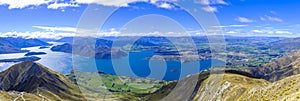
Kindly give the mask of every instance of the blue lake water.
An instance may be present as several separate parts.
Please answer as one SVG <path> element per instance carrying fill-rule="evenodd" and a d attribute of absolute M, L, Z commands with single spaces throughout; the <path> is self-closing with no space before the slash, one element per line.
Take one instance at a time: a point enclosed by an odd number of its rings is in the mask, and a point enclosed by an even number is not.
<path fill-rule="evenodd" d="M 110 74 L 126 76 L 140 77 L 153 78 L 163 80 L 176 80 L 187 77 L 189 75 L 198 73 L 205 69 L 216 66 L 220 66 L 225 64 L 223 61 L 212 59 L 193 62 L 182 63 L 178 61 L 172 61 L 150 60 L 146 60 L 145 58 L 149 56 L 153 56 L 153 51 L 144 51 L 140 52 L 130 52 L 128 56 L 116 59 L 93 59 L 79 56 L 75 56 L 74 58 L 76 62 L 75 64 L 74 62 L 74 69 L 90 72 L 95 71 L 101 71 Z"/>
<path fill-rule="evenodd" d="M 25 50 L 29 50 L 32 52 L 44 52 L 48 54 L 42 55 L 37 55 L 35 56 L 42 58 L 38 61 L 35 62 L 37 62 L 49 68 L 50 68 L 55 71 L 60 72 L 64 74 L 69 74 L 72 69 L 72 54 L 65 53 L 59 52 L 54 52 L 49 49 L 51 48 L 39 49 L 39 47 L 30 47 L 28 48 L 22 48 Z M 25 57 L 23 56 L 27 53 L 16 53 L 12 54 L 0 54 L 0 59 L 7 59 L 18 58 Z M 6 70 L 8 68 L 17 63 L 10 62 L 6 62 L 4 63 L 0 63 L 0 71 Z M 64 44 L 62 43 L 54 43 L 54 42 L 52 44 L 57 45 Z"/>
<path fill-rule="evenodd" d="M 153 56 L 153 51 L 130 52 L 128 56 L 116 59 L 94 59 L 81 56 L 78 56 L 66 53 L 58 52 L 52 52 L 49 48 L 45 49 L 40 49 L 38 47 L 25 48 L 35 52 L 46 52 L 46 55 L 36 55 L 42 59 L 37 62 L 53 70 L 60 72 L 64 74 L 69 74 L 71 70 L 75 69 L 77 70 L 89 72 L 101 71 L 110 74 L 126 76 L 140 77 L 153 78 L 161 80 L 176 80 L 187 77 L 189 75 L 198 73 L 205 69 L 216 66 L 224 65 L 225 63 L 223 61 L 211 59 L 193 62 L 182 63 L 178 61 L 171 61 L 149 60 L 144 59 L 149 56 Z M 19 58 L 24 56 L 27 53 L 18 53 L 16 54 L 0 54 L 0 58 L 3 59 Z M 0 63 L 0 72 L 6 69 L 12 65 L 17 63 Z M 61 43 L 53 43 L 56 45 Z"/>

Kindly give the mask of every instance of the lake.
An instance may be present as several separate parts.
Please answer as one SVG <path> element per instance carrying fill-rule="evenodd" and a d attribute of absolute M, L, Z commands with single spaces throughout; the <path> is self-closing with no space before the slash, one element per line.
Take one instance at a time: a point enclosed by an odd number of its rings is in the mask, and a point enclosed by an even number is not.
<path fill-rule="evenodd" d="M 49 68 L 50 68 L 55 71 L 60 72 L 64 74 L 69 74 L 72 69 L 72 55 L 67 53 L 58 52 L 54 52 L 49 49 L 51 48 L 39 49 L 41 47 L 30 47 L 28 48 L 21 48 L 24 50 L 29 50 L 32 52 L 44 52 L 48 54 L 42 55 L 37 55 L 35 56 L 42 58 L 38 61 L 35 62 L 37 62 Z M 12 54 L 0 54 L 0 59 L 7 59 L 18 58 L 25 57 L 23 56 L 27 53 L 16 53 Z M 0 71 L 6 70 L 8 68 L 16 63 L 7 62 L 5 63 L 0 63 Z M 53 45 L 59 45 L 64 43 L 60 43 L 52 42 Z"/>
<path fill-rule="evenodd" d="M 154 52 L 152 51 L 130 52 L 128 56 L 116 59 L 94 59 L 81 56 L 73 55 L 73 63 L 72 60 L 72 54 L 65 53 L 59 52 L 52 52 L 49 48 L 43 49 L 39 49 L 39 47 L 31 47 L 29 48 L 23 48 L 35 52 L 45 52 L 48 54 L 42 55 L 38 55 L 36 56 L 42 58 L 37 62 L 53 70 L 60 72 L 64 74 L 69 74 L 71 70 L 75 69 L 78 70 L 88 72 L 101 71 L 105 73 L 110 74 L 126 76 L 140 77 L 153 78 L 161 80 L 176 80 L 187 77 L 189 75 L 198 73 L 205 69 L 216 66 L 224 65 L 225 63 L 223 61 L 211 59 L 193 62 L 182 63 L 178 61 L 172 61 L 150 60 L 144 59 L 149 56 L 153 56 Z M 0 54 L 0 59 L 5 59 L 18 58 L 22 57 L 27 53 L 16 53 L 14 54 Z M 6 69 L 16 63 L 0 63 L 0 70 L 2 71 Z M 51 43 L 57 45 L 63 43 Z"/>

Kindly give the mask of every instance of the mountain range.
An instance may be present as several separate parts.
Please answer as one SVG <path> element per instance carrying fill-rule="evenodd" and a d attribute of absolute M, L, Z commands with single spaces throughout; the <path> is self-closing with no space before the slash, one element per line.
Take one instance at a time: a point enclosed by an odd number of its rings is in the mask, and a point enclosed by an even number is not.
<path fill-rule="evenodd" d="M 16 53 L 25 52 L 29 52 L 26 50 L 21 50 L 21 48 L 31 47 L 38 46 L 46 46 L 51 45 L 47 43 L 37 39 L 28 39 L 20 38 L 4 37 L 0 37 L 0 54 L 11 53 Z"/>

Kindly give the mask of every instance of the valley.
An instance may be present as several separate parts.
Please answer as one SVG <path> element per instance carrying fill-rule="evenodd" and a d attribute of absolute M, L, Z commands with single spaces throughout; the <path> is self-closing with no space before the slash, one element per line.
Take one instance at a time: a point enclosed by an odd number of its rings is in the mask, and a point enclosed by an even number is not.
<path fill-rule="evenodd" d="M 300 9 L 300 0 L 0 0 L 0 101 L 300 101 Z"/>
<path fill-rule="evenodd" d="M 227 101 L 238 100 L 299 100 L 298 78 L 300 74 L 298 69 L 299 65 L 299 48 L 295 47 L 287 49 L 281 49 L 279 48 L 273 49 L 271 44 L 277 43 L 277 45 L 290 40 L 297 43 L 296 39 L 280 38 L 270 38 L 266 42 L 264 37 L 260 38 L 246 38 L 242 41 L 230 37 L 227 44 L 228 52 L 215 54 L 208 49 L 207 45 L 203 44 L 197 44 L 198 49 L 196 54 L 184 45 L 178 49 L 168 43 L 162 38 L 153 38 L 157 40 L 150 40 L 146 37 L 141 43 L 137 42 L 128 49 L 128 45 L 110 46 L 109 41 L 104 41 L 105 43 L 98 42 L 100 48 L 95 48 L 98 52 L 107 54 L 111 56 L 115 52 L 123 52 L 128 54 L 110 57 L 95 57 L 85 56 L 90 52 L 77 54 L 77 58 L 81 58 L 82 60 L 95 58 L 99 67 L 97 72 L 93 70 L 89 71 L 87 65 L 82 65 L 82 68 L 88 71 L 74 69 L 65 74 L 51 70 L 47 67 L 53 68 L 51 64 L 46 67 L 39 63 L 40 60 L 33 62 L 28 59 L 2 59 L 6 62 L 16 62 L 11 67 L 0 73 L 0 80 L 1 94 L 0 99 L 10 99 L 11 101 L 24 99 L 27 100 L 43 100 L 48 101 L 59 100 L 74 101 L 91 100 L 95 101 L 110 100 L 114 101 L 125 100 L 141 101 L 172 100 L 223 100 Z M 194 67 L 195 61 L 200 61 L 200 64 L 206 60 L 211 58 L 212 54 L 218 57 L 227 56 L 226 64 L 214 65 L 208 65 L 200 71 L 191 72 L 185 76 L 175 79 L 170 79 L 162 80 L 154 78 L 138 77 L 127 75 L 118 75 L 108 71 L 100 71 L 103 69 L 107 69 L 111 66 L 103 65 L 109 63 L 113 59 L 117 59 L 117 61 L 125 57 L 133 57 L 139 61 L 138 64 L 132 63 L 136 66 L 145 65 L 140 63 L 144 60 L 147 65 L 147 61 L 163 61 L 177 66 L 181 63 L 187 66 L 182 68 Z M 73 50 L 72 45 L 67 42 L 63 42 L 46 48 L 41 48 L 38 46 L 31 48 L 32 52 L 27 53 L 37 58 L 41 57 L 42 59 L 51 54 L 67 54 L 61 57 L 70 57 Z M 174 69 L 167 67 L 171 76 L 181 72 L 179 69 Z M 158 48 L 159 42 L 165 43 Z M 71 63 L 71 58 L 69 58 L 66 63 Z M 207 64 L 218 60 L 210 60 Z M 176 40 L 180 44 L 182 39 Z M 127 40 L 120 38 L 121 42 Z M 247 46 L 252 45 L 250 50 Z M 120 49 L 115 51 L 113 48 Z M 148 72 L 139 72 L 141 74 Z"/>

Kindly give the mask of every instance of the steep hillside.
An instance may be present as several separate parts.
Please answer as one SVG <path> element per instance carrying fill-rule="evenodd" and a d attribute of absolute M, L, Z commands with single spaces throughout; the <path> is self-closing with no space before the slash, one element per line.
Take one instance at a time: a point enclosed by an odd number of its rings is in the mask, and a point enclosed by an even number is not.
<path fill-rule="evenodd" d="M 250 71 L 254 76 L 265 79 L 269 81 L 277 81 L 281 79 L 286 78 L 286 77 L 298 74 L 300 74 L 300 50 L 298 51 L 297 51 L 287 54 L 284 56 L 272 61 L 271 62 L 264 65 L 262 67 L 252 68 Z"/>
<path fill-rule="evenodd" d="M 239 75 L 233 74 L 225 74 L 223 79 L 222 81 L 217 83 L 213 82 L 213 76 L 217 76 L 215 75 L 211 76 L 209 79 L 205 80 L 198 91 L 197 95 L 195 96 L 194 100 L 198 100 L 200 99 L 204 101 L 213 100 L 234 101 L 248 101 L 246 100 L 253 101 L 293 101 L 300 100 L 300 84 L 299 79 L 300 75 L 297 75 L 289 77 L 273 83 L 260 79 L 255 79 Z"/>
<path fill-rule="evenodd" d="M 226 73 L 224 74 L 213 74 L 209 76 L 201 75 L 202 76 L 196 75 L 192 76 L 177 82 L 172 82 L 168 84 L 161 89 L 154 93 L 146 97 L 144 100 L 152 101 L 156 101 L 160 100 L 165 101 L 184 101 L 188 100 L 197 101 L 293 101 L 300 100 L 300 78 L 299 80 L 300 74 L 296 75 L 280 80 L 276 82 L 272 83 L 263 79 L 259 79 L 250 77 L 244 75 L 231 73 Z M 189 81 L 196 78 L 199 76 L 197 86 L 190 86 L 196 81 Z M 194 88 L 193 92 L 189 92 L 191 87 L 191 89 Z M 178 83 L 180 82 L 186 82 L 184 83 Z"/>
<path fill-rule="evenodd" d="M 268 82 L 268 81 L 260 79 L 255 79 L 248 77 L 240 75 L 234 74 L 214 74 L 216 75 L 211 75 L 209 78 L 204 81 L 203 82 L 198 90 L 196 96 L 192 99 L 195 100 L 199 100 L 208 101 L 210 100 L 214 101 L 218 100 L 229 101 L 237 101 L 246 96 L 248 96 L 247 93 L 251 91 L 251 88 L 257 87 L 261 87 L 266 86 L 271 83 Z M 216 77 L 223 77 L 221 81 L 219 82 L 217 82 L 213 79 L 216 79 Z"/>
<path fill-rule="evenodd" d="M 151 101 L 157 101 L 162 99 L 164 101 L 180 101 L 193 100 L 198 93 L 198 90 L 201 89 L 208 79 L 216 80 L 224 82 L 222 79 L 223 79 L 223 74 L 221 74 L 220 75 L 220 71 L 215 71 L 217 72 L 203 72 L 199 74 L 195 75 L 193 75 L 184 79 L 178 81 L 170 82 L 166 85 L 162 87 L 162 88 L 151 94 L 145 97 L 144 100 Z M 231 70 L 227 70 L 223 72 L 221 72 L 222 73 L 238 75 L 249 78 L 249 79 L 253 79 L 249 73 L 241 71 Z M 258 81 L 248 81 L 252 83 L 254 82 L 257 82 L 258 84 L 265 81 L 266 80 L 260 80 Z M 220 87 L 219 83 L 213 85 L 211 85 L 211 88 L 216 87 Z M 226 76 L 224 76 L 224 79 L 226 79 Z M 208 100 L 204 100 L 202 101 L 206 101 Z M 215 76 L 213 75 L 217 75 L 218 76 Z M 212 76 L 211 76 L 212 73 L 213 76 Z M 235 81 L 238 82 L 240 81 Z M 245 84 L 247 83 L 246 81 Z"/>
<path fill-rule="evenodd" d="M 69 78 L 65 76 L 60 73 L 53 71 L 39 64 L 30 61 L 26 61 L 19 64 L 14 65 L 8 69 L 0 73 L 0 88 L 5 91 L 12 91 L 25 92 L 35 94 L 37 93 L 42 95 L 49 99 L 54 100 L 84 100 L 81 95 L 79 89 Z"/>

